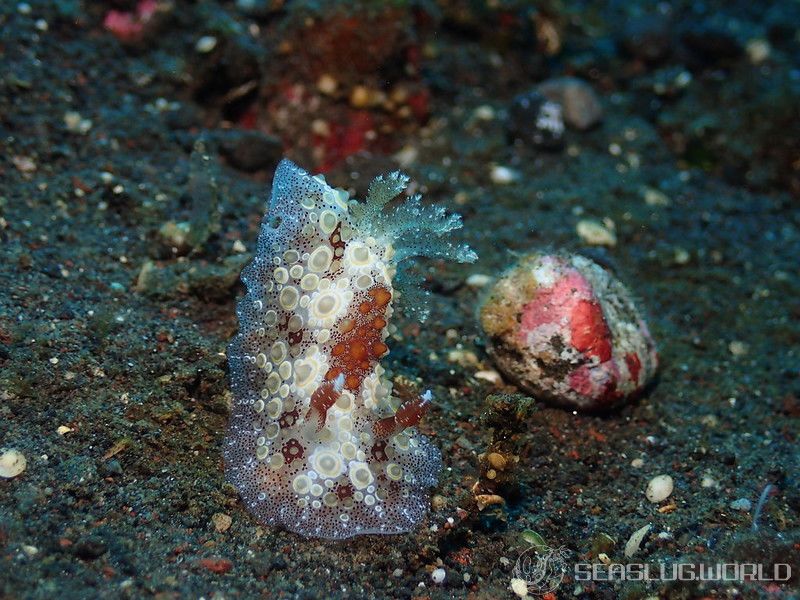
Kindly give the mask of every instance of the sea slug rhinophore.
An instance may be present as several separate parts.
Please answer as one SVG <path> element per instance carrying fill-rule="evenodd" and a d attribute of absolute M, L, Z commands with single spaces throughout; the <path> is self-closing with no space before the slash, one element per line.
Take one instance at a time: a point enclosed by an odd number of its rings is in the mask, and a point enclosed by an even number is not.
<path fill-rule="evenodd" d="M 341 538 L 370 533 L 400 533 L 412 529 L 428 511 L 428 488 L 436 484 L 442 461 L 438 449 L 415 428 L 433 397 L 429 391 L 400 402 L 378 361 L 388 353 L 389 321 L 394 310 L 396 264 L 409 257 L 423 255 L 471 262 L 477 256 L 466 246 L 453 244 L 439 236 L 461 226 L 459 215 L 446 215 L 442 207 L 422 205 L 417 195 L 388 211 L 383 208 L 405 188 L 409 178 L 398 173 L 374 179 L 365 202 L 351 201 L 346 191 L 330 187 L 321 176 L 312 176 L 286 159 L 276 169 L 269 208 L 261 228 L 255 258 L 241 273 L 248 292 L 238 304 L 239 330 L 228 349 L 234 403 L 224 450 L 227 476 L 252 512 L 265 523 L 279 525 L 306 536 Z"/>
<path fill-rule="evenodd" d="M 570 408 L 597 410 L 609 408 L 642 391 L 654 376 L 658 363 L 656 347 L 645 323 L 626 287 L 607 270 L 582 255 L 534 253 L 521 257 L 515 266 L 495 283 L 481 309 L 481 323 L 488 340 L 487 349 L 501 371 L 534 397 Z"/>

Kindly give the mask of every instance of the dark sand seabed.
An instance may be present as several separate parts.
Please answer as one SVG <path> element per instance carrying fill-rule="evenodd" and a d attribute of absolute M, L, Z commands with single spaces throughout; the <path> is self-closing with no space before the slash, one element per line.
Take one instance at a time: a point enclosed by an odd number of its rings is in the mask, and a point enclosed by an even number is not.
<path fill-rule="evenodd" d="M 131 1 L 36 1 L 0 4 L 0 447 L 16 448 L 28 459 L 24 473 L 0 482 L 0 598 L 511 598 L 512 568 L 536 532 L 550 548 L 564 547 L 570 569 L 552 598 L 793 598 L 800 592 L 798 442 L 800 412 L 800 5 L 793 3 L 674 2 L 657 6 L 599 2 L 391 2 L 173 2 L 123 41 L 102 26 L 110 10 L 137 10 Z M 465 217 L 457 236 L 481 256 L 474 265 L 421 262 L 432 313 L 426 325 L 400 315 L 385 365 L 397 378 L 418 379 L 436 399 L 421 428 L 442 451 L 445 465 L 427 519 L 412 534 L 318 542 L 258 524 L 225 481 L 220 450 L 230 405 L 224 349 L 237 328 L 234 311 L 240 268 L 251 258 L 274 167 L 282 154 L 363 196 L 373 176 L 403 166 L 419 192 Z M 512 264 L 515 254 L 536 248 L 578 250 L 613 269 L 640 300 L 660 349 L 660 376 L 646 395 L 607 415 L 579 415 L 528 401 L 510 385 L 484 378 L 491 365 L 476 316 L 481 275 L 493 277 Z M 513 96 L 561 74 L 588 81 L 604 105 L 603 122 L 587 130 L 566 129 L 562 148 L 544 150 L 519 141 L 533 124 L 506 117 Z M 789 582 L 575 582 L 571 564 L 618 562 L 727 563 L 789 564 L 794 572 Z M 472 491 L 493 435 L 519 456 L 518 466 L 495 491 L 505 502 L 480 509 Z M 584 219 L 601 222 L 617 236 L 614 246 L 589 245 L 575 230 Z M 648 481 L 663 473 L 676 482 L 672 496 L 657 505 L 644 498 Z M 623 552 L 632 533 L 652 525 L 632 559 Z M 190 155 L 201 139 L 212 159 Z M 184 242 L 170 223 L 190 223 Z M 442 584 L 430 576 L 439 567 L 446 573 Z"/>

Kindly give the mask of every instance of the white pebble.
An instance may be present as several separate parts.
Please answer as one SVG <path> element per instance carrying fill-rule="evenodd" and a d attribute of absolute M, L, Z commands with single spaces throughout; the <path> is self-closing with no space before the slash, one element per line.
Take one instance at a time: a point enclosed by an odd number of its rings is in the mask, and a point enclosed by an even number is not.
<path fill-rule="evenodd" d="M 730 507 L 731 509 L 744 512 L 749 512 L 752 507 L 750 500 L 746 498 L 741 498 L 731 502 Z"/>
<path fill-rule="evenodd" d="M 768 41 L 764 39 L 751 39 L 746 46 L 746 50 L 748 57 L 753 64 L 760 64 L 769 58 L 771 53 L 771 47 Z"/>
<path fill-rule="evenodd" d="M 444 568 L 437 568 L 431 573 L 431 577 L 434 583 L 439 584 L 443 583 L 445 579 L 446 574 Z"/>
<path fill-rule="evenodd" d="M 658 503 L 669 497 L 673 491 L 674 485 L 672 477 L 668 475 L 660 475 L 653 478 L 648 484 L 645 493 L 648 500 L 654 503 Z"/>
<path fill-rule="evenodd" d="M 519 174 L 511 168 L 499 165 L 492 165 L 490 173 L 490 177 L 492 182 L 499 185 L 507 185 L 519 179 Z"/>
<path fill-rule="evenodd" d="M 684 265 L 688 263 L 691 259 L 691 254 L 687 250 L 683 248 L 678 247 L 674 249 L 674 255 L 673 259 L 676 265 Z"/>
<path fill-rule="evenodd" d="M 474 372 L 474 377 L 477 379 L 484 380 L 497 385 L 501 384 L 503 382 L 502 377 L 497 371 L 493 370 L 482 370 Z"/>
<path fill-rule="evenodd" d="M 648 206 L 669 206 L 671 203 L 670 198 L 665 194 L 659 190 L 647 187 L 642 191 L 645 202 Z"/>
<path fill-rule="evenodd" d="M 321 75 L 317 82 L 317 89 L 322 93 L 326 95 L 333 95 L 336 91 L 338 87 L 338 81 L 331 75 L 326 73 L 326 74 Z"/>
<path fill-rule="evenodd" d="M 701 483 L 701 487 L 706 488 L 719 488 L 719 483 L 715 479 L 707 475 L 702 478 Z"/>
<path fill-rule="evenodd" d="M 204 36 L 199 38 L 195 45 L 195 50 L 200 53 L 205 54 L 210 52 L 216 47 L 217 43 L 217 38 L 213 36 Z"/>
<path fill-rule="evenodd" d="M 19 451 L 15 449 L 2 449 L 0 452 L 0 477 L 7 478 L 12 478 L 17 476 L 26 470 L 27 462 L 25 456 Z"/>
<path fill-rule="evenodd" d="M 88 119 L 83 118 L 80 113 L 73 111 L 69 111 L 64 114 L 63 120 L 66 127 L 69 132 L 84 135 L 90 131 L 92 127 L 92 121 Z"/>
<path fill-rule="evenodd" d="M 596 221 L 586 219 L 578 222 L 576 226 L 576 232 L 581 239 L 589 245 L 614 247 L 617 243 L 616 235 L 612 228 Z"/>
<path fill-rule="evenodd" d="M 511 588 L 514 593 L 520 598 L 524 598 L 528 597 L 528 587 L 527 583 L 524 579 L 516 578 L 512 578 L 511 583 Z"/>
<path fill-rule="evenodd" d="M 466 284 L 471 287 L 475 287 L 478 288 L 483 287 L 489 283 L 492 279 L 489 275 L 477 273 L 469 276 L 466 280 Z"/>
<path fill-rule="evenodd" d="M 417 160 L 419 153 L 418 149 L 415 147 L 410 145 L 406 145 L 393 156 L 394 159 L 400 167 L 406 168 L 413 164 Z"/>
<path fill-rule="evenodd" d="M 473 115 L 477 120 L 484 121 L 490 121 L 494 120 L 495 116 L 495 111 L 491 106 L 487 105 L 481 105 L 474 110 Z"/>
<path fill-rule="evenodd" d="M 748 353 L 749 349 L 749 345 L 746 343 L 738 340 L 734 340 L 729 343 L 729 350 L 731 354 L 735 357 L 740 357 L 744 356 Z"/>

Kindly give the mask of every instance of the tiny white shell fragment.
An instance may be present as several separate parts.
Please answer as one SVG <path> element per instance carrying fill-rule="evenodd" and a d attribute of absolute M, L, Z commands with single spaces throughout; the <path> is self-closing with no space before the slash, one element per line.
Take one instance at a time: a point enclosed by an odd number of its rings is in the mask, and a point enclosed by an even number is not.
<path fill-rule="evenodd" d="M 528 597 L 528 586 L 527 582 L 523 579 L 519 578 L 512 578 L 510 584 L 511 588 L 515 595 L 520 598 L 524 598 Z"/>
<path fill-rule="evenodd" d="M 644 539 L 651 529 L 651 525 L 648 524 L 634 532 L 626 543 L 624 551 L 624 556 L 627 558 L 634 556 L 638 551 Z"/>

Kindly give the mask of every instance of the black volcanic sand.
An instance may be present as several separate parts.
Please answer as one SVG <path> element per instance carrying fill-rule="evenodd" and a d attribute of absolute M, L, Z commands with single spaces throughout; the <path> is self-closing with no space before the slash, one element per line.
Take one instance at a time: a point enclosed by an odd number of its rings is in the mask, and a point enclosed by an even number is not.
<path fill-rule="evenodd" d="M 792 564 L 795 578 L 787 584 L 563 581 L 558 598 L 790 598 L 798 589 L 800 543 L 797 439 L 800 413 L 800 215 L 798 201 L 800 79 L 797 4 L 705 3 L 705 11 L 676 1 L 670 15 L 644 15 L 635 4 L 611 11 L 603 3 L 553 2 L 507 34 L 493 25 L 527 9 L 509 1 L 487 16 L 460 2 L 424 3 L 410 22 L 422 51 L 420 84 L 430 90 L 430 119 L 387 136 L 392 150 L 411 147 L 417 155 L 406 168 L 419 191 L 465 216 L 459 233 L 481 256 L 476 265 L 422 263 L 432 316 L 423 327 L 400 315 L 386 366 L 395 374 L 432 388 L 436 401 L 421 427 L 442 450 L 445 465 L 429 517 L 414 533 L 331 542 L 311 540 L 258 524 L 224 480 L 221 447 L 230 403 L 224 348 L 234 332 L 238 272 L 252 254 L 274 164 L 282 153 L 313 169 L 308 148 L 259 136 L 254 147 L 234 125 L 242 111 L 196 83 L 203 77 L 232 89 L 255 76 L 237 71 L 249 65 L 265 79 L 285 60 L 275 46 L 288 13 L 279 9 L 248 17 L 232 3 L 177 4 L 148 40 L 128 48 L 101 27 L 107 9 L 130 9 L 131 2 L 40 1 L 0 6 L 0 446 L 16 448 L 28 458 L 24 474 L 0 481 L 0 598 L 345 598 L 509 598 L 513 564 L 528 545 L 521 532 L 533 529 L 552 547 L 565 547 L 570 561 L 598 562 L 600 552 L 615 561 Z M 521 462 L 501 493 L 506 503 L 478 511 L 471 491 L 493 432 L 480 419 L 488 396 L 516 391 L 474 376 L 491 367 L 475 314 L 482 290 L 466 283 L 470 274 L 498 275 L 517 254 L 536 248 L 578 250 L 612 268 L 640 300 L 661 353 L 659 379 L 645 396 L 609 415 L 578 415 L 539 404 L 513 441 Z M 567 130 L 564 149 L 547 152 L 509 141 L 503 116 L 512 97 L 540 80 L 566 73 L 588 79 L 605 105 L 604 122 L 589 131 Z M 363 195 L 372 176 L 398 167 L 389 153 L 360 153 L 329 171 L 328 180 Z M 575 229 L 581 219 L 613 220 L 618 244 L 607 248 L 584 246 Z M 190 221 L 195 229 L 191 247 L 174 253 L 158 231 L 169 221 Z M 194 43 L 208 34 L 244 53 L 209 67 Z M 561 48 L 551 57 L 536 48 L 531 22 L 557 22 Z M 666 501 L 652 505 L 643 495 L 649 479 L 663 473 L 673 477 L 676 489 Z M 631 534 L 649 523 L 653 527 L 633 560 L 622 554 Z M 505 185 L 491 180 L 492 165 L 514 168 L 519 178 Z M 201 137 L 210 148 L 210 165 L 189 160 L 192 147 Z M 757 500 L 767 484 L 772 490 L 753 529 Z M 439 566 L 447 573 L 440 585 L 430 575 Z M 269 133 L 269 112 L 258 125 Z"/>

